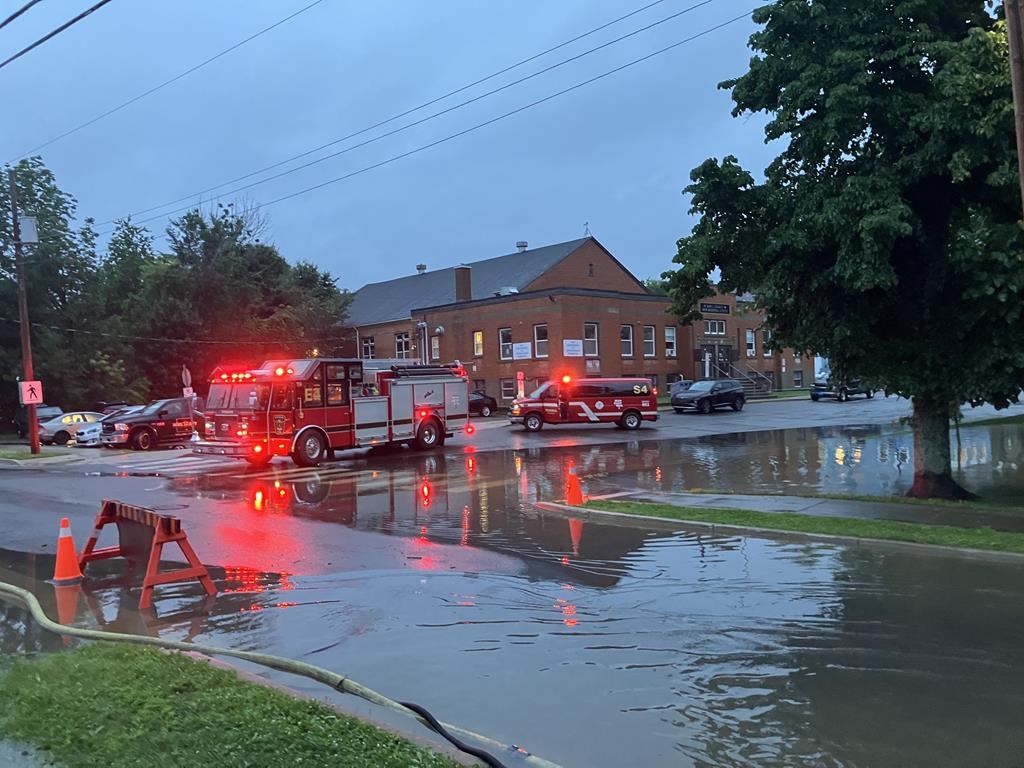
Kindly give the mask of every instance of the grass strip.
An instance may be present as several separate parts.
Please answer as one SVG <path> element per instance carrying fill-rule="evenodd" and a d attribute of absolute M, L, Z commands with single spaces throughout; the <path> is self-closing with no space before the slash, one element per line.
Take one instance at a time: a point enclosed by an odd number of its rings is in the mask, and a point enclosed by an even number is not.
<path fill-rule="evenodd" d="M 0 678 L 0 733 L 39 747 L 46 755 L 67 768 L 94 766 L 113 768 L 224 766 L 349 766 L 353 768 L 457 767 L 456 763 L 438 753 L 420 748 L 396 735 L 335 712 L 319 702 L 296 699 L 283 692 L 241 680 L 232 672 L 174 653 L 164 653 L 146 648 L 99 643 L 82 646 L 71 652 L 36 659 L 15 661 Z"/>
<path fill-rule="evenodd" d="M 1024 423 L 1024 414 L 1018 414 L 1013 416 L 999 417 L 995 417 L 979 420 L 970 420 L 961 422 L 961 429 L 979 426 L 1002 425 L 1011 425 Z"/>
<path fill-rule="evenodd" d="M 868 539 L 909 542 L 952 547 L 1007 552 L 1024 553 L 1024 534 L 996 531 L 988 527 L 970 528 L 881 520 L 840 517 L 822 517 L 790 512 L 764 512 L 748 510 L 688 507 L 654 503 L 626 501 L 592 500 L 586 504 L 589 508 L 636 515 L 744 527 L 751 527 L 792 532 L 841 536 Z"/>
<path fill-rule="evenodd" d="M 12 448 L 8 449 L 0 449 L 0 458 L 9 459 L 24 460 L 41 458 L 45 458 L 49 456 L 58 455 L 54 453 L 41 452 L 38 454 L 32 454 L 28 448 Z"/>
<path fill-rule="evenodd" d="M 975 511 L 990 513 L 997 512 L 1024 515 L 1024 506 L 1005 503 L 997 499 L 983 498 L 960 500 L 934 499 L 887 495 L 851 494 L 820 492 L 811 493 L 787 490 L 783 492 L 764 492 L 756 495 L 769 498 L 774 496 L 874 503 L 896 504 L 916 506 L 949 508 L 968 512 Z M 752 495 L 734 490 L 724 490 L 698 487 L 685 489 L 684 493 L 718 496 Z"/>

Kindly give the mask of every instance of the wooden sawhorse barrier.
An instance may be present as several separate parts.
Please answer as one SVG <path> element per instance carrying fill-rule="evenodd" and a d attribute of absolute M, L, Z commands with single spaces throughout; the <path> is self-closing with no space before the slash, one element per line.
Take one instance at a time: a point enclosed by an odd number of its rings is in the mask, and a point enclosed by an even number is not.
<path fill-rule="evenodd" d="M 162 515 L 155 511 L 113 500 L 104 500 L 96 520 L 94 530 L 81 555 L 79 565 L 84 574 L 88 562 L 119 557 L 127 559 L 131 565 L 147 558 L 147 563 L 139 605 L 140 611 L 152 608 L 154 586 L 197 579 L 208 595 L 215 595 L 217 591 L 205 567 L 199 560 L 191 546 L 178 518 L 171 515 Z M 159 573 L 159 568 L 163 547 L 175 541 L 188 562 L 188 567 Z M 96 544 L 103 527 L 112 523 L 117 525 L 119 542 L 117 546 L 96 549 Z"/>

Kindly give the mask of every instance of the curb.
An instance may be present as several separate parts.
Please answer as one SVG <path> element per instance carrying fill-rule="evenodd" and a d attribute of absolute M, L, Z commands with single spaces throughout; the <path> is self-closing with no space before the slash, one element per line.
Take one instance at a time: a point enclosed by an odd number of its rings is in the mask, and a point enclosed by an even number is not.
<path fill-rule="evenodd" d="M 754 535 L 765 538 L 807 540 L 841 544 L 852 547 L 867 549 L 890 549 L 898 551 L 953 555 L 965 558 L 1024 564 L 1024 553 L 952 547 L 940 545 L 828 534 L 822 534 L 767 528 L 721 524 L 672 518 L 657 517 L 571 506 L 566 504 L 551 502 L 538 502 L 534 505 L 539 509 L 567 516 L 573 516 L 586 520 L 624 521 L 654 523 L 659 527 L 692 528 L 714 532 L 733 533 L 743 535 Z"/>

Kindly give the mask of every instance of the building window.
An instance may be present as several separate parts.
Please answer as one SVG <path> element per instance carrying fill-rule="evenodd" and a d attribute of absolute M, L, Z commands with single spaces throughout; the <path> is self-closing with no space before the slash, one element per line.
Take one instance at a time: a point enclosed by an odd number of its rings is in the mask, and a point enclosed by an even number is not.
<path fill-rule="evenodd" d="M 632 357 L 633 353 L 633 325 L 622 325 L 620 328 L 620 352 L 622 357 Z"/>
<path fill-rule="evenodd" d="M 726 333 L 726 322 L 723 320 L 705 320 L 705 335 L 724 336 Z"/>
<path fill-rule="evenodd" d="M 763 357 L 770 357 L 773 355 L 773 351 L 770 347 L 771 337 L 771 330 L 764 330 L 762 333 Z"/>
<path fill-rule="evenodd" d="M 803 377 L 804 375 L 802 370 L 798 370 L 793 372 L 793 386 L 796 388 L 802 388 L 804 385 Z"/>
<path fill-rule="evenodd" d="M 547 358 L 549 354 L 548 326 L 545 324 L 538 324 L 534 326 L 534 353 L 537 358 Z"/>
<path fill-rule="evenodd" d="M 755 331 L 752 329 L 747 329 L 745 333 L 746 341 L 746 355 L 748 358 L 752 358 L 756 356 L 756 348 Z"/>
<path fill-rule="evenodd" d="M 375 344 L 373 335 L 361 338 L 362 354 L 362 359 L 375 359 Z"/>
<path fill-rule="evenodd" d="M 677 328 L 673 327 L 667 327 L 664 329 L 665 337 L 665 356 L 668 358 L 673 358 L 677 357 L 676 337 Z"/>
<path fill-rule="evenodd" d="M 598 334 L 598 323 L 583 323 L 583 339 L 584 355 L 587 357 L 596 357 L 599 355 Z"/>
<path fill-rule="evenodd" d="M 512 332 L 510 328 L 500 328 L 499 334 L 500 360 L 513 360 L 513 351 Z"/>
<path fill-rule="evenodd" d="M 431 360 L 437 361 L 441 359 L 440 344 L 440 337 L 436 335 L 432 336 L 430 341 L 431 349 Z"/>
<path fill-rule="evenodd" d="M 501 399 L 506 400 L 511 400 L 515 398 L 517 393 L 516 385 L 516 381 L 512 379 L 500 379 L 500 389 Z"/>
<path fill-rule="evenodd" d="M 398 359 L 408 359 L 410 355 L 410 335 L 407 331 L 402 333 L 395 334 L 395 357 Z"/>
<path fill-rule="evenodd" d="M 486 393 L 486 380 L 473 380 L 473 391 L 477 392 Z"/>
<path fill-rule="evenodd" d="M 473 332 L 473 356 L 478 357 L 482 357 L 484 353 L 484 338 L 482 330 L 477 330 Z"/>
<path fill-rule="evenodd" d="M 655 326 L 643 326 L 643 356 L 647 358 L 654 358 L 656 353 L 655 332 Z"/>

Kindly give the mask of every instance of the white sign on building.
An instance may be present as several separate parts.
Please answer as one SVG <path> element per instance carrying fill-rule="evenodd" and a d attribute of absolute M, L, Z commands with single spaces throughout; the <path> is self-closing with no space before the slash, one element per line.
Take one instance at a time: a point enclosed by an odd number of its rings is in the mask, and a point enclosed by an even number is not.
<path fill-rule="evenodd" d="M 532 342 L 522 342 L 513 344 L 513 360 L 523 360 L 532 358 Z"/>
<path fill-rule="evenodd" d="M 563 339 L 563 357 L 583 357 L 583 339 Z"/>

